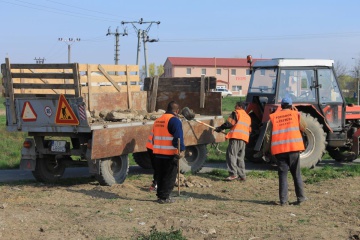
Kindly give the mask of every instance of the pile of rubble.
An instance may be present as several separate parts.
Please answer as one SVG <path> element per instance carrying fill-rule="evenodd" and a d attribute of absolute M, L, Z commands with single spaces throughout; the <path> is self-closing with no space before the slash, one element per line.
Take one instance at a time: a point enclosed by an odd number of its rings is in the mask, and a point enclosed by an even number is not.
<path fill-rule="evenodd" d="M 191 188 L 194 187 L 201 188 L 205 188 L 212 187 L 212 184 L 208 180 L 201 178 L 202 182 L 199 181 L 199 178 L 198 178 L 194 176 L 190 176 L 186 178 L 183 174 L 180 174 L 176 179 L 175 185 L 177 188 L 178 184 L 178 177 L 180 181 L 180 187 L 187 187 Z"/>
<path fill-rule="evenodd" d="M 150 113 L 144 110 L 114 110 L 109 112 L 105 111 L 96 111 L 87 112 L 88 121 L 91 123 L 95 123 L 114 122 L 121 122 L 125 123 L 134 122 L 140 122 L 148 120 L 155 120 L 165 113 L 165 110 L 159 109 L 158 111 Z"/>

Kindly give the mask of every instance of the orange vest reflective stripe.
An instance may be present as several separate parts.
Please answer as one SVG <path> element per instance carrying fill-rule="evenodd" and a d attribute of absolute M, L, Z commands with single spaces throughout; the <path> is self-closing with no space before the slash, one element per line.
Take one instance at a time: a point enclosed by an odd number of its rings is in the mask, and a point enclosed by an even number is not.
<path fill-rule="evenodd" d="M 300 116 L 297 111 L 289 110 L 283 110 L 270 114 L 270 120 L 272 124 L 271 152 L 274 155 L 282 153 L 297 151 L 301 151 L 305 150 L 302 136 L 299 128 Z"/>
<path fill-rule="evenodd" d="M 159 118 L 155 120 L 153 130 L 154 135 L 153 138 L 153 153 L 155 154 L 168 155 L 174 155 L 178 153 L 177 147 L 176 149 L 172 144 L 173 136 L 169 133 L 168 128 L 168 123 L 170 119 L 175 116 L 172 114 L 167 114 L 165 113 Z"/>
<path fill-rule="evenodd" d="M 153 134 L 154 136 L 153 131 L 149 134 L 146 144 L 146 148 L 147 148 L 152 150 L 153 148 Z"/>
<path fill-rule="evenodd" d="M 226 136 L 226 139 L 233 138 L 242 140 L 248 143 L 249 139 L 249 134 L 251 130 L 250 127 L 251 123 L 251 119 L 249 115 L 242 109 L 238 110 L 235 110 L 237 121 L 230 130 Z"/>

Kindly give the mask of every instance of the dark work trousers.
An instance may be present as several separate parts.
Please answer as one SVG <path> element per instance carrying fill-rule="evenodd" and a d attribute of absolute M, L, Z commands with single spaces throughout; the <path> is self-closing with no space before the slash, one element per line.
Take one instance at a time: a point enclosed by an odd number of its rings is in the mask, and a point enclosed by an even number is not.
<path fill-rule="evenodd" d="M 284 203 L 288 202 L 288 183 L 287 178 L 288 170 L 290 170 L 294 182 L 296 197 L 297 195 L 297 201 L 302 201 L 306 198 L 304 194 L 303 183 L 301 175 L 300 162 L 300 156 L 299 152 L 289 152 L 287 153 L 283 153 L 275 155 L 278 163 L 279 189 L 279 193 L 280 203 Z"/>
<path fill-rule="evenodd" d="M 157 185 L 155 184 L 157 184 L 157 174 L 155 170 L 155 155 L 153 154 L 153 150 L 148 148 L 147 147 L 147 151 L 150 158 L 152 169 L 153 167 L 153 184 Z"/>
<path fill-rule="evenodd" d="M 160 199 L 168 199 L 174 187 L 176 179 L 177 169 L 177 163 L 178 162 L 174 161 L 174 156 L 160 155 L 155 155 L 155 169 L 157 176 L 157 197 Z"/>

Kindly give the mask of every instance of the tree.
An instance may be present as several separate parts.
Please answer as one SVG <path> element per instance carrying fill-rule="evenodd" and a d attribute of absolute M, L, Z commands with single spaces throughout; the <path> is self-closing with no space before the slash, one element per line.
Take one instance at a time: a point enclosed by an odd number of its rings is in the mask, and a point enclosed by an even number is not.
<path fill-rule="evenodd" d="M 164 68 L 162 64 L 161 64 L 158 66 L 157 67 L 155 63 L 150 63 L 148 67 L 149 67 L 149 77 L 154 77 L 156 75 L 161 76 L 164 72 Z M 143 65 L 140 72 L 140 76 L 142 80 L 145 78 L 146 72 L 145 66 Z"/>

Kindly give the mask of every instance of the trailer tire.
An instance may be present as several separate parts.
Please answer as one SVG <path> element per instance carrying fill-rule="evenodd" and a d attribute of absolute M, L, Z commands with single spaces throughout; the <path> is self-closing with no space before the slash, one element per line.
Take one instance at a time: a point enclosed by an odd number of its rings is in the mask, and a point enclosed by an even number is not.
<path fill-rule="evenodd" d="M 326 134 L 323 129 L 322 125 L 313 117 L 309 114 L 301 113 L 301 118 L 306 121 L 307 126 L 306 131 L 302 133 L 304 141 L 305 149 L 304 151 L 300 153 L 300 168 L 313 168 L 318 163 L 322 160 L 322 156 L 325 154 L 326 144 L 327 146 L 326 138 Z"/>
<path fill-rule="evenodd" d="M 63 175 L 65 171 L 66 167 L 66 166 L 61 160 L 57 161 L 55 159 L 55 155 L 45 155 L 44 158 L 37 158 L 36 163 L 35 169 L 32 173 L 35 179 L 40 182 L 51 183 L 53 183 L 59 180 Z"/>
<path fill-rule="evenodd" d="M 98 181 L 99 181 L 100 185 L 107 186 L 111 186 L 115 184 L 122 184 L 125 180 L 127 176 L 129 168 L 128 157 L 127 153 L 126 155 L 117 156 L 109 158 L 100 159 L 99 162 L 100 174 L 96 174 L 95 176 Z"/>
<path fill-rule="evenodd" d="M 201 144 L 203 145 L 186 146 L 185 151 L 185 157 L 181 159 L 180 160 L 180 172 L 183 173 L 189 172 L 196 173 L 200 171 L 206 161 L 207 157 L 207 151 L 206 144 Z"/>
<path fill-rule="evenodd" d="M 136 152 L 138 153 L 133 153 L 133 157 L 135 161 L 138 165 L 144 169 L 151 169 L 153 168 L 151 162 L 150 156 L 149 156 L 148 152 Z"/>
<path fill-rule="evenodd" d="M 346 149 L 336 148 L 328 148 L 328 153 L 335 161 L 340 162 L 350 162 L 354 161 L 357 157 L 355 153 L 350 151 L 344 150 Z"/>

